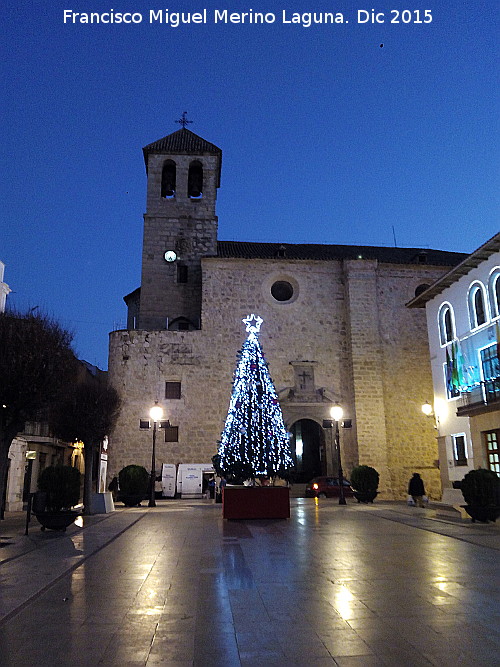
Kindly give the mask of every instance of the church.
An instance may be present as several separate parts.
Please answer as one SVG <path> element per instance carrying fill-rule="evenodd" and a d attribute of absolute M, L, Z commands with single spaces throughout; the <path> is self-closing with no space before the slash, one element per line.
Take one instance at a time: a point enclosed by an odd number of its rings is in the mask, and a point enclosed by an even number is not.
<path fill-rule="evenodd" d="M 421 405 L 432 398 L 433 392 L 425 313 L 404 306 L 466 256 L 459 253 L 417 248 L 303 244 L 219 241 L 216 193 L 221 184 L 222 149 L 183 127 L 143 149 L 147 178 L 141 285 L 124 299 L 128 308 L 127 329 L 110 333 L 109 380 L 122 397 L 122 414 L 110 438 L 109 474 L 112 478 L 126 464 L 151 465 L 151 431 L 147 429 L 150 408 L 157 402 L 163 409 L 165 423 L 156 437 L 156 467 L 159 472 L 162 463 L 209 463 L 217 448 L 228 409 L 237 354 L 247 335 L 242 320 L 253 313 L 263 319 L 259 337 L 278 395 L 296 463 L 296 480 L 304 482 L 315 476 L 337 473 L 330 408 L 338 403 L 343 409 L 340 443 L 345 476 L 357 463 L 373 466 L 380 474 L 380 498 L 404 498 L 410 473 L 420 472 L 431 498 L 441 498 L 438 450 L 434 428 L 421 412 Z"/>

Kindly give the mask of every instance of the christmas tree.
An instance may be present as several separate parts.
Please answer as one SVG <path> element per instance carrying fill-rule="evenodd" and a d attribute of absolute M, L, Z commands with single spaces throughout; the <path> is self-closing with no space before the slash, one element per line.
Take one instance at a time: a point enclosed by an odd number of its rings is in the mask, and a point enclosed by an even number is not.
<path fill-rule="evenodd" d="M 253 314 L 243 320 L 248 336 L 238 356 L 238 363 L 234 374 L 232 391 L 229 408 L 221 438 L 217 459 L 218 467 L 226 477 L 236 480 L 276 477 L 286 478 L 294 464 L 290 448 L 289 437 L 283 421 L 282 411 L 278 399 L 257 335 L 263 320 Z"/>

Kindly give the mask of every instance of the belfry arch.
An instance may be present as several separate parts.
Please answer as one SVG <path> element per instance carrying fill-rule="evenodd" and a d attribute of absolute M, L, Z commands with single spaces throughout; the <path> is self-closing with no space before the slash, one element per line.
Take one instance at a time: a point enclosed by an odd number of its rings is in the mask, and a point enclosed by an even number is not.
<path fill-rule="evenodd" d="M 175 197 L 176 191 L 176 165 L 174 161 L 169 159 L 164 162 L 162 170 L 161 191 L 161 198 L 171 198 Z"/>
<path fill-rule="evenodd" d="M 188 197 L 192 199 L 201 199 L 203 195 L 203 164 L 198 160 L 194 160 L 189 164 L 188 181 Z"/>

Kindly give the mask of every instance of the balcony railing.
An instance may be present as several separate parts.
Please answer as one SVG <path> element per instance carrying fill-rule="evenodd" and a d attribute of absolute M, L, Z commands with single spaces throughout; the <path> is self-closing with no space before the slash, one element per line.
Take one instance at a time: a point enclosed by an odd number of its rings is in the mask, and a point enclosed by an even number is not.
<path fill-rule="evenodd" d="M 468 414 L 471 410 L 479 408 L 482 406 L 489 406 L 500 402 L 500 376 L 482 381 L 466 392 L 462 392 L 457 407 L 457 416 Z"/>

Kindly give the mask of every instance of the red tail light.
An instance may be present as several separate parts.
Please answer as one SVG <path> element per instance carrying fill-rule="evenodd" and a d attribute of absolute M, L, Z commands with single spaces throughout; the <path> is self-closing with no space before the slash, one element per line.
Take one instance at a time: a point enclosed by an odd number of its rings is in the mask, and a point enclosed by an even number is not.
<path fill-rule="evenodd" d="M 313 483 L 315 484 L 312 484 L 312 488 L 315 490 L 318 490 L 319 486 L 317 483 Z"/>

